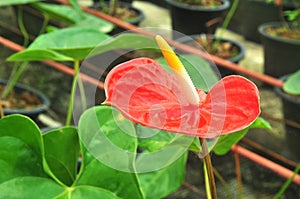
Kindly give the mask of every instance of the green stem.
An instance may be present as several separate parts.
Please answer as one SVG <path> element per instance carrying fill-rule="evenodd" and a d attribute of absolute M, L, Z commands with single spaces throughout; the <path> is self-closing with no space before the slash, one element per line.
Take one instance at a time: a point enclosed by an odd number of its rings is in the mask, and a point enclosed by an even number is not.
<path fill-rule="evenodd" d="M 23 47 L 26 47 L 28 45 L 29 41 L 29 35 L 25 27 L 23 22 L 23 18 L 22 5 L 18 5 L 18 18 L 17 16 L 18 23 L 20 30 L 23 35 L 24 38 Z"/>
<path fill-rule="evenodd" d="M 4 92 L 2 94 L 1 98 L 3 99 L 7 98 L 13 89 L 19 79 L 27 67 L 28 66 L 28 62 L 23 62 L 18 68 L 17 70 L 10 79 L 6 87 L 5 88 Z"/>
<path fill-rule="evenodd" d="M 294 171 L 292 176 L 286 181 L 279 191 L 275 196 L 274 199 L 280 199 L 281 197 L 292 182 L 297 173 L 299 173 L 300 169 L 300 163 L 298 163 L 298 164 Z"/>
<path fill-rule="evenodd" d="M 44 14 L 44 18 L 42 26 L 38 34 L 39 35 L 45 32 L 47 26 L 50 18 L 47 14 Z"/>
<path fill-rule="evenodd" d="M 209 180 L 207 168 L 205 162 L 203 165 L 204 175 L 205 183 L 205 187 L 207 199 L 212 199 L 211 192 L 211 190 Z"/>
<path fill-rule="evenodd" d="M 71 90 L 70 96 L 68 109 L 66 122 L 66 126 L 70 125 L 71 123 L 73 111 L 74 99 L 76 91 L 76 87 L 79 74 L 79 60 L 74 60 L 74 72 L 72 85 Z"/>
<path fill-rule="evenodd" d="M 82 81 L 81 78 L 78 78 L 78 85 L 81 98 L 82 108 L 83 112 L 87 107 L 87 105 L 85 91 L 84 86 Z"/>
<path fill-rule="evenodd" d="M 232 18 L 238 6 L 239 2 L 239 0 L 234 0 L 232 5 L 228 13 L 225 18 L 224 22 L 223 22 L 219 36 L 218 35 L 214 43 L 212 48 L 214 49 L 218 46 L 221 39 Z"/>
<path fill-rule="evenodd" d="M 209 186 L 211 198 L 214 199 L 216 199 L 217 198 L 216 189 L 215 181 L 213 172 L 213 168 L 211 160 L 210 155 L 208 152 L 208 150 L 205 138 L 200 138 L 199 137 L 202 148 L 202 153 L 205 155 L 203 159 L 206 167 L 206 173 L 208 174 L 204 174 L 208 176 L 208 185 L 205 186 Z M 207 195 L 209 195 L 208 193 Z"/>
<path fill-rule="evenodd" d="M 222 176 L 215 168 L 213 168 L 214 174 L 216 177 L 221 183 L 226 193 L 227 198 L 229 199 L 233 198 L 233 197 L 224 178 Z"/>

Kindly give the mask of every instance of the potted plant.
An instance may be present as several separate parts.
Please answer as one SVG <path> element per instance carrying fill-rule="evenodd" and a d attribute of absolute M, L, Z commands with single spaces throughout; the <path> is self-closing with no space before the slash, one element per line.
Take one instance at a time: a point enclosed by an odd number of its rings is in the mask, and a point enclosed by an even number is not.
<path fill-rule="evenodd" d="M 284 82 L 282 89 L 278 87 L 274 88 L 276 93 L 281 99 L 282 103 L 282 107 L 284 119 L 288 120 L 293 122 L 300 123 L 299 115 L 298 114 L 300 110 L 300 89 L 299 85 L 300 75 L 300 70 L 298 70 L 298 71 L 291 74 L 287 74 L 279 78 Z M 290 150 L 290 151 L 298 161 L 300 160 L 299 145 L 300 137 L 300 133 L 299 124 L 297 129 L 297 125 L 292 126 L 288 124 L 285 124 L 285 127 L 286 145 Z"/>
<path fill-rule="evenodd" d="M 125 1 L 111 0 L 96 0 L 93 5 L 92 8 L 100 11 L 113 17 L 115 17 L 126 22 L 137 26 L 143 21 L 145 17 L 143 11 L 139 9 L 134 7 L 131 3 Z M 117 26 L 111 33 L 113 35 L 122 32 L 127 30 Z"/>
<path fill-rule="evenodd" d="M 46 111 L 50 106 L 50 101 L 48 97 L 43 93 L 37 90 L 22 84 L 16 84 L 17 79 L 12 78 L 8 81 L 4 80 L 0 80 L 0 104 L 3 115 L 8 115 L 17 113 L 25 115 L 31 117 L 32 119 L 36 119 L 38 115 Z M 28 63 L 23 63 L 19 68 L 26 67 Z M 12 76 L 15 77 L 17 76 Z"/>
<path fill-rule="evenodd" d="M 285 11 L 284 14 L 288 16 L 289 23 L 285 21 L 277 22 L 271 22 L 260 25 L 258 29 L 260 34 L 264 50 L 264 72 L 269 75 L 276 77 L 280 77 L 286 74 L 292 73 L 298 70 L 299 68 L 298 64 L 300 60 L 297 52 L 299 52 L 300 48 L 300 34 L 299 23 L 300 17 L 299 13 L 299 8 L 295 6 L 295 10 Z M 280 17 L 283 19 L 285 17 Z"/>
<path fill-rule="evenodd" d="M 226 11 L 230 7 L 230 2 L 226 0 L 220 0 L 210 3 L 203 4 L 204 1 L 176 0 L 166 0 L 169 10 L 170 10 L 171 20 L 173 30 L 177 31 L 184 34 L 189 35 L 203 33 L 209 33 L 213 34 L 218 26 L 218 23 L 215 23 L 221 21 Z M 173 36 L 174 40 L 178 37 L 175 33 Z M 210 0 L 206 2 L 211 2 Z"/>
<path fill-rule="evenodd" d="M 223 34 L 225 30 L 229 24 L 234 13 L 237 8 L 239 1 L 234 1 L 231 8 L 227 14 L 223 23 L 221 29 L 219 33 L 214 35 L 208 34 L 196 34 L 177 39 L 178 42 L 186 44 L 205 51 L 211 54 L 227 60 L 234 63 L 237 63 L 244 58 L 246 49 L 242 43 L 232 39 L 227 38 L 223 38 Z M 234 74 L 234 72 L 221 66 L 217 66 L 216 72 L 220 72 L 223 77 L 227 75 Z"/>
<path fill-rule="evenodd" d="M 158 92 L 158 88 L 168 91 L 170 85 L 174 86 L 172 92 L 177 91 L 181 100 L 186 100 L 185 90 L 180 90 L 180 83 L 176 81 L 174 75 L 163 70 L 161 66 L 149 58 L 139 58 L 122 64 L 116 67 L 107 78 L 105 85 L 107 96 L 105 104 L 88 109 L 81 116 L 77 128 L 69 126 L 54 130 L 42 135 L 34 122 L 25 116 L 17 115 L 6 116 L 0 120 L 0 141 L 4 154 L 0 157 L 1 161 L 0 168 L 8 171 L 1 175 L 0 181 L 1 197 L 15 197 L 34 198 L 43 193 L 43 198 L 64 197 L 77 198 L 82 196 L 108 198 L 163 198 L 176 190 L 183 182 L 188 151 L 192 151 L 204 159 L 204 174 L 211 172 L 211 166 L 208 162 L 209 152 L 213 147 L 216 154 L 223 154 L 229 151 L 232 145 L 242 137 L 252 125 L 262 124 L 254 122 L 259 113 L 259 99 L 256 86 L 248 80 L 242 77 L 234 76 L 223 79 L 205 95 L 199 90 L 200 97 L 208 97 L 220 94 L 218 87 L 224 83 L 225 87 L 227 108 L 233 117 L 226 115 L 224 128 L 220 126 L 221 137 L 217 140 L 205 139 L 217 136 L 214 131 L 205 132 L 209 124 L 202 122 L 203 128 L 198 129 L 195 135 L 184 135 L 187 129 L 194 126 L 185 126 L 180 130 L 171 117 L 165 118 L 171 125 L 165 128 L 171 128 L 169 133 L 157 123 L 148 123 L 140 114 L 134 115 L 135 110 L 146 115 L 145 105 L 153 105 L 153 99 L 155 95 L 158 105 L 163 104 L 161 97 L 170 98 L 165 110 L 174 108 L 178 102 L 164 91 L 161 96 L 151 94 Z M 130 92 L 138 91 L 131 101 L 136 106 L 129 106 L 131 110 L 129 115 L 124 113 L 127 109 L 120 105 L 122 98 L 114 98 L 123 89 Z M 216 199 L 213 184 L 208 184 L 215 178 L 210 173 L 205 177 L 207 194 Z M 126 75 L 118 75 L 120 71 L 127 73 L 130 68 L 134 74 L 133 79 Z M 123 78 L 130 78 L 122 88 L 117 82 Z M 149 79 L 154 82 L 149 85 L 145 78 L 145 74 L 153 74 Z M 204 109 L 208 101 L 194 108 Z M 78 172 L 78 161 L 81 153 L 82 162 Z M 246 111 L 247 118 L 240 119 Z M 140 88 L 147 88 L 136 90 L 131 84 Z M 222 105 L 225 101 L 221 100 L 217 104 Z M 248 100 L 234 100 L 241 97 Z M 144 66 L 144 70 L 134 70 Z M 164 80 L 164 84 L 155 80 Z M 140 99 L 145 97 L 146 102 Z M 206 112 L 212 114 L 213 110 Z M 154 68 L 157 73 L 152 73 Z M 227 83 L 232 83 L 228 88 Z M 16 152 L 15 147 L 20 147 Z M 169 64 L 170 59 L 166 58 Z M 237 89 L 240 85 L 242 89 Z M 235 133 L 230 131 L 240 131 Z M 7 141 L 11 142 L 8 146 Z M 154 129 L 163 129 L 158 131 Z"/>
<path fill-rule="evenodd" d="M 111 32 L 115 25 L 104 20 L 87 13 L 82 12 L 77 1 L 71 1 L 73 2 L 72 6 L 63 5 L 50 1 L 41 2 L 40 0 L 31 0 L 27 1 L 18 0 L 14 1 L 1 2 L 0 6 L 12 6 L 16 9 L 14 21 L 15 19 L 24 38 L 23 46 L 27 46 L 30 38 L 31 42 L 35 36 L 36 38 L 39 34 L 54 30 L 54 29 L 67 27 L 74 26 L 87 26 L 95 28 L 105 33 Z"/>

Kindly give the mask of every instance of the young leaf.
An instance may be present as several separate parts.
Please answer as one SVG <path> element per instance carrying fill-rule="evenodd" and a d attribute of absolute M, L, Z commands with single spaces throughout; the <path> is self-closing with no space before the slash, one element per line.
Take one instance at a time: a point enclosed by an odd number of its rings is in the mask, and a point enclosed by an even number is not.
<path fill-rule="evenodd" d="M 0 179 L 0 183 L 19 176 L 47 176 L 43 170 L 42 160 L 43 160 L 42 138 L 38 127 L 32 120 L 25 116 L 15 114 L 17 115 L 10 115 L 0 119 L 0 168 L 1 172 Z"/>
<path fill-rule="evenodd" d="M 140 34 L 128 33 L 124 33 L 114 37 L 113 37 L 101 43 L 93 50 L 89 56 L 91 57 L 111 50 L 122 49 L 139 49 L 137 50 L 144 49 L 157 49 L 157 45 L 153 38 L 148 37 Z"/>
<path fill-rule="evenodd" d="M 300 95 L 300 83 L 299 85 L 300 79 L 300 70 L 290 76 L 289 77 L 284 83 L 283 88 L 283 90 L 287 93 L 294 95 Z"/>
<path fill-rule="evenodd" d="M 48 59 L 62 61 L 64 57 L 56 55 L 52 57 L 50 56 L 54 50 L 55 52 L 65 56 L 65 61 L 69 61 L 70 59 L 77 60 L 82 60 L 86 58 L 90 52 L 92 50 L 101 42 L 109 38 L 109 36 L 95 29 L 90 28 L 74 27 L 69 28 L 61 29 L 56 31 L 45 34 L 39 35 L 29 47 L 25 50 L 13 55 L 6 60 L 11 61 L 21 61 L 25 60 L 30 61 L 40 61 L 41 57 L 36 52 L 31 50 L 37 50 L 47 56 Z"/>
<path fill-rule="evenodd" d="M 179 158 L 174 162 L 168 166 L 159 170 L 156 170 L 151 172 L 143 173 L 139 174 L 139 178 L 141 183 L 142 188 L 145 194 L 146 198 L 152 199 L 153 198 L 162 198 L 168 195 L 178 189 L 181 185 L 184 179 L 185 175 L 185 169 L 187 157 L 187 152 L 186 152 Z M 142 153 L 141 156 L 143 155 Z"/>
<path fill-rule="evenodd" d="M 245 136 L 249 129 L 254 128 L 263 128 L 270 129 L 271 127 L 269 123 L 262 118 L 260 117 L 258 117 L 250 126 L 241 131 L 226 135 L 223 135 L 218 138 L 218 142 L 217 143 L 213 149 L 214 153 L 215 153 L 218 155 L 224 155 L 229 152 L 232 146 L 237 143 Z"/>
<path fill-rule="evenodd" d="M 45 157 L 51 171 L 60 181 L 66 185 L 71 186 L 75 179 L 77 174 L 77 169 L 79 154 L 79 141 L 76 128 L 74 127 L 65 127 L 60 129 L 50 131 L 43 135 L 44 144 L 45 152 Z"/>
<path fill-rule="evenodd" d="M 46 13 L 51 18 L 70 24 L 77 26 L 84 27 L 94 28 L 102 32 L 106 33 L 110 32 L 114 28 L 113 24 L 93 15 L 86 13 L 83 12 L 80 14 L 73 8 L 69 6 L 52 4 L 46 3 L 34 3 L 33 6 L 42 12 Z"/>
<path fill-rule="evenodd" d="M 76 186 L 83 185 L 87 185 L 100 187 L 109 190 L 118 196 L 124 198 L 143 198 L 143 194 L 139 183 L 135 168 L 135 159 L 137 147 L 137 139 L 133 123 L 126 119 L 114 108 L 107 106 L 96 106 L 84 112 L 79 121 L 78 130 L 79 128 L 79 136 L 82 142 L 83 155 L 81 173 L 79 178 L 76 182 Z"/>

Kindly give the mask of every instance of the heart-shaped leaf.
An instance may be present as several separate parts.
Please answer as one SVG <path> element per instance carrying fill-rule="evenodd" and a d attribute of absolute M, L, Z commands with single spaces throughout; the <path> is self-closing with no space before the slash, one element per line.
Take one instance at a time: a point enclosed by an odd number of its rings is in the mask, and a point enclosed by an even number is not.
<path fill-rule="evenodd" d="M 0 184 L 1 193 L 0 194 L 0 198 L 36 198 L 51 199 L 55 198 L 60 199 L 70 199 L 93 198 L 97 198 L 99 197 L 107 199 L 121 199 L 111 192 L 107 190 L 96 187 L 90 186 L 79 186 L 70 188 L 61 186 L 50 179 L 30 176 L 24 177 L 18 177 Z"/>
<path fill-rule="evenodd" d="M 137 148 L 137 140 L 134 125 L 122 116 L 118 111 L 111 107 L 105 106 L 99 106 L 90 109 L 84 112 L 79 121 L 78 130 L 79 128 L 79 136 L 82 142 L 83 154 L 81 173 L 80 177 L 76 182 L 76 186 L 83 185 L 97 186 L 114 192 L 118 196 L 124 198 L 143 198 L 143 194 L 141 190 L 135 168 L 135 159 Z"/>
<path fill-rule="evenodd" d="M 109 36 L 95 29 L 90 28 L 73 27 L 62 29 L 38 36 L 30 46 L 25 50 L 17 53 L 11 56 L 6 60 L 11 61 L 21 61 L 25 60 L 30 61 L 40 61 L 41 59 L 40 55 L 36 53 L 37 51 L 33 51 L 31 50 L 37 50 L 46 56 L 44 57 L 52 60 L 66 61 L 75 60 L 81 60 L 85 59 L 92 50 L 101 42 L 109 38 Z M 64 55 L 65 57 L 54 54 L 53 51 L 58 53 Z"/>
<path fill-rule="evenodd" d="M 300 70 L 290 75 L 284 83 L 283 88 L 283 90 L 287 93 L 294 95 L 300 95 L 300 83 L 299 85 L 300 79 Z"/>
<path fill-rule="evenodd" d="M 185 168 L 187 157 L 187 152 L 184 153 L 184 154 L 171 164 L 168 166 L 162 169 L 150 172 L 144 173 L 139 174 L 139 178 L 141 183 L 142 188 L 145 194 L 145 197 L 150 199 L 155 198 L 162 198 L 168 195 L 178 189 L 181 185 L 182 184 L 185 177 Z M 141 156 L 143 155 L 142 153 Z M 159 186 L 158 184 L 159 181 Z"/>
<path fill-rule="evenodd" d="M 71 186 L 75 179 L 77 174 L 77 170 L 79 154 L 79 141 L 76 128 L 74 127 L 66 127 L 50 131 L 43 135 L 45 153 L 45 157 L 48 165 L 53 174 L 62 182 L 67 185 Z"/>
<path fill-rule="evenodd" d="M 21 115 L 10 115 L 0 119 L 0 168 L 1 172 L 0 179 L 0 183 L 16 177 L 23 176 L 47 176 L 43 170 L 43 166 L 42 164 L 43 160 L 42 156 L 43 152 L 42 146 L 42 138 L 39 129 L 35 123 L 29 118 L 25 116 Z"/>
<path fill-rule="evenodd" d="M 218 141 L 213 150 L 217 155 L 224 155 L 229 152 L 232 146 L 237 143 L 245 136 L 249 129 L 254 128 L 263 128 L 270 129 L 271 127 L 269 123 L 262 118 L 260 117 L 258 117 L 250 126 L 246 128 L 241 131 L 226 135 L 223 135 L 219 137 Z"/>

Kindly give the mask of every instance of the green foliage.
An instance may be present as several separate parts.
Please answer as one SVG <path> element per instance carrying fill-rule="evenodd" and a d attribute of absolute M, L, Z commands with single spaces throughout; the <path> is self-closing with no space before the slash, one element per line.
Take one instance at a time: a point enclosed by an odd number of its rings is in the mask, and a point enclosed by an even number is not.
<path fill-rule="evenodd" d="M 101 42 L 109 38 L 109 36 L 101 32 L 94 29 L 88 28 L 75 27 L 71 27 L 38 36 L 34 41 L 27 49 L 14 54 L 7 59 L 9 61 L 39 61 L 47 59 L 50 60 L 68 61 L 73 60 L 82 60 L 87 57 L 91 50 L 92 50 Z"/>
<path fill-rule="evenodd" d="M 36 2 L 42 1 L 40 0 L 1 0 L 0 2 L 0 6 L 9 6 L 13 5 L 26 4 Z"/>
<path fill-rule="evenodd" d="M 147 172 L 138 172 L 139 165 L 143 164 L 144 156 L 150 155 L 149 150 L 139 154 L 137 152 L 139 141 L 136 135 L 137 132 L 133 123 L 126 119 L 114 108 L 106 106 L 99 106 L 90 109 L 85 112 L 80 120 L 77 133 L 77 128 L 71 126 L 53 130 L 42 135 L 36 124 L 26 116 L 18 115 L 11 115 L 0 119 L 0 168 L 1 172 L 0 179 L 0 198 L 40 198 L 41 194 L 43 198 L 80 198 L 84 197 L 93 198 L 161 198 L 176 190 L 183 183 L 187 154 L 186 150 L 162 167 L 158 167 Z M 179 138 L 171 140 L 174 146 L 168 148 L 169 152 L 161 157 L 167 159 L 166 154 L 173 155 L 177 153 L 175 149 L 183 143 Z M 81 151 L 82 159 L 80 170 L 78 173 L 79 150 Z M 160 151 L 169 146 L 161 145 Z M 139 129 L 139 133 L 143 134 L 144 129 Z"/>
<path fill-rule="evenodd" d="M 288 21 L 292 22 L 294 26 L 295 25 L 296 26 L 300 24 L 300 9 L 295 9 L 297 10 L 290 10 L 284 11 L 284 15 L 287 17 Z"/>
<path fill-rule="evenodd" d="M 51 4 L 45 3 L 33 3 L 32 6 L 39 10 L 44 14 L 56 20 L 64 22 L 72 25 L 73 26 L 77 26 L 84 27 L 93 28 L 101 32 L 106 33 L 110 32 L 114 28 L 113 24 L 93 15 L 83 12 L 80 8 L 79 11 L 77 6 L 73 7 L 62 5 Z"/>
<path fill-rule="evenodd" d="M 151 38 L 137 34 L 121 34 L 116 37 L 112 38 L 105 34 L 95 29 L 78 27 L 72 27 L 68 28 L 41 35 L 35 39 L 35 41 L 25 50 L 16 53 L 7 58 L 8 61 L 38 61 L 45 60 L 68 61 L 79 59 L 79 60 L 99 54 L 112 50 L 121 49 L 149 49 L 149 50 L 157 48 L 155 41 Z"/>
<path fill-rule="evenodd" d="M 290 75 L 286 81 L 284 82 L 283 89 L 286 93 L 293 95 L 300 95 L 300 84 L 299 86 L 300 78 L 300 70 Z"/>
<path fill-rule="evenodd" d="M 232 146 L 237 143 L 245 136 L 249 129 L 254 128 L 262 128 L 271 129 L 271 127 L 269 123 L 262 118 L 260 117 L 258 117 L 250 126 L 238 132 L 233 133 L 225 135 L 220 136 L 217 143 L 213 149 L 214 153 L 215 153 L 218 155 L 224 155 L 229 152 Z"/>
<path fill-rule="evenodd" d="M 156 198 L 160 198 L 164 197 L 168 195 L 172 192 L 177 190 L 181 185 L 185 177 L 185 166 L 187 158 L 187 152 L 186 152 L 181 156 L 169 166 L 162 169 L 156 171 L 143 173 L 139 174 L 139 177 L 141 185 L 145 194 L 145 198 L 150 198 L 148 199 Z"/>
<path fill-rule="evenodd" d="M 191 78 L 193 82 L 196 87 L 205 91 L 209 91 L 218 80 L 218 78 L 212 69 L 208 62 L 198 56 L 194 55 L 184 54 L 185 55 L 180 55 L 179 57 L 184 66 Z M 171 72 L 171 69 L 164 58 L 160 58 L 156 60 L 168 71 Z"/>
<path fill-rule="evenodd" d="M 50 169 L 57 178 L 66 185 L 71 186 L 75 179 L 77 174 L 77 170 L 79 153 L 80 148 L 79 145 L 79 141 L 76 128 L 72 127 L 63 127 L 65 128 L 53 130 L 43 135 L 44 146 L 45 154 L 45 158 Z M 67 151 L 69 153 L 63 153 Z"/>

